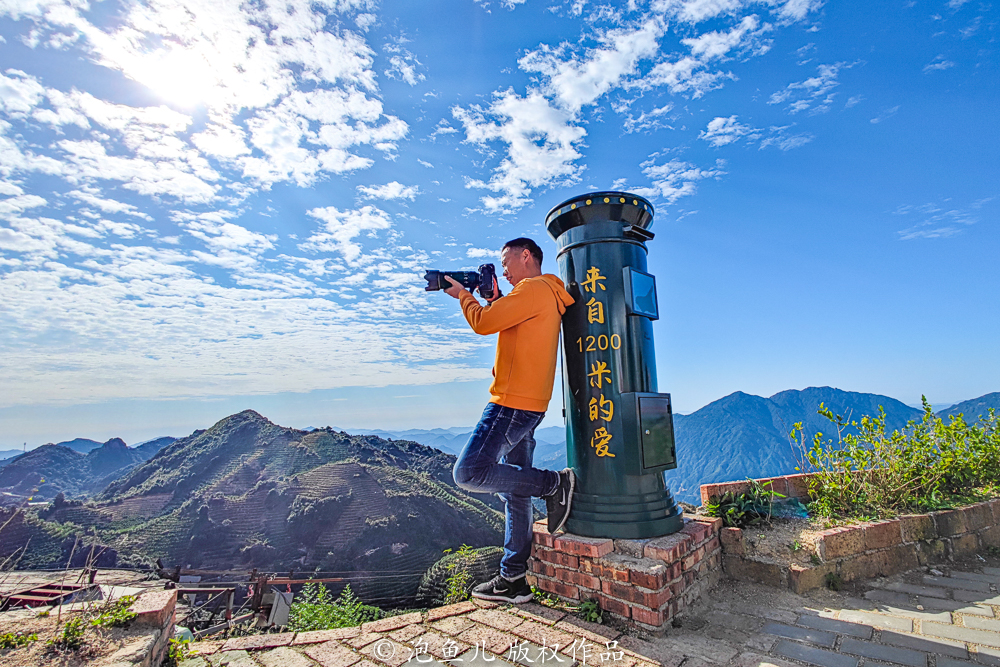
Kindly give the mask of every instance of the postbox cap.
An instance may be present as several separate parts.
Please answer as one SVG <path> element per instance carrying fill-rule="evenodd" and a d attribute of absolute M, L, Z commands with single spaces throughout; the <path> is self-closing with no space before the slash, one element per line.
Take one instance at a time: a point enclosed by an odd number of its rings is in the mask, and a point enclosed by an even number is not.
<path fill-rule="evenodd" d="M 617 221 L 646 230 L 653 222 L 654 208 L 650 202 L 643 197 L 625 192 L 613 191 L 600 191 L 577 196 L 567 200 L 550 210 L 546 217 L 545 224 L 548 232 L 554 240 L 571 228 L 595 222 Z"/>

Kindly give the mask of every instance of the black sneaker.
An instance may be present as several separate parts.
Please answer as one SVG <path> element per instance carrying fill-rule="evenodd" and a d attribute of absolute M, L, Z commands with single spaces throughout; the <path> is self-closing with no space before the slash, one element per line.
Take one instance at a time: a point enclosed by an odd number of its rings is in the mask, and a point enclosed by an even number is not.
<path fill-rule="evenodd" d="M 553 493 L 545 497 L 547 512 L 548 529 L 550 534 L 554 534 L 563 529 L 569 515 L 575 486 L 575 475 L 572 469 L 567 468 L 559 472 L 560 479 L 559 484 Z"/>
<path fill-rule="evenodd" d="M 533 599 L 533 593 L 524 576 L 512 581 L 508 581 L 499 574 L 489 581 L 478 585 L 472 589 L 472 597 L 486 600 L 516 604 L 521 604 L 529 602 Z"/>

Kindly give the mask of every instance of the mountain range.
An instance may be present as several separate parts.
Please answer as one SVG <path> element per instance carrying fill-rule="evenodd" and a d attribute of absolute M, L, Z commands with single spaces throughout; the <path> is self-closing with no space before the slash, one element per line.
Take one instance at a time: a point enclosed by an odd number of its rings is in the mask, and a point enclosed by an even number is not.
<path fill-rule="evenodd" d="M 123 466 L 128 465 L 128 460 L 148 460 L 161 448 L 172 442 L 176 438 L 165 436 L 139 443 L 127 449 L 139 452 L 139 458 L 123 453 Z M 59 447 L 83 454 L 87 454 L 107 444 L 84 438 L 77 438 L 72 440 L 42 445 L 42 447 Z M 0 455 L 0 468 L 4 467 L 15 459 L 27 453 L 21 450 L 1 450 Z M 111 440 L 121 441 L 117 437 Z M 32 452 L 40 448 L 34 448 Z"/>
<path fill-rule="evenodd" d="M 57 542 L 69 527 L 92 527 L 100 554 L 114 554 L 111 565 L 148 565 L 160 558 L 166 565 L 217 571 L 260 569 L 270 571 L 340 572 L 366 601 L 389 600 L 399 604 L 413 598 L 424 572 L 448 550 L 467 544 L 475 548 L 502 542 L 503 524 L 499 499 L 492 495 L 472 496 L 457 488 L 450 474 L 456 457 L 411 441 L 352 435 L 328 429 L 305 431 L 278 426 L 249 409 L 168 444 L 149 459 L 101 480 L 101 490 L 87 499 L 66 500 L 60 495 L 50 504 L 19 515 L 0 539 L 0 561 L 16 546 L 32 541 L 20 567 L 56 566 L 65 557 L 73 540 Z M 46 484 L 67 484 L 83 461 L 71 457 L 84 457 L 96 475 L 102 451 L 120 451 L 125 444 L 116 438 L 85 455 L 55 445 L 39 447 L 0 470 L 0 485 L 6 486 L 32 462 L 46 464 Z M 0 526 L 11 511 L 0 511 Z M 23 486 L 38 481 L 28 477 L 19 483 Z"/>
<path fill-rule="evenodd" d="M 61 567 L 76 550 L 75 534 L 95 543 L 105 566 L 149 564 L 161 558 L 166 565 L 217 571 L 257 567 L 267 571 L 341 572 L 365 600 L 403 603 L 414 596 L 422 574 L 447 550 L 466 544 L 475 547 L 501 544 L 503 527 L 500 501 L 491 494 L 467 494 L 455 486 L 451 473 L 455 458 L 472 433 L 466 428 L 375 432 L 355 436 L 332 428 L 301 430 L 279 426 L 248 409 L 183 438 L 161 438 L 130 449 L 117 437 L 102 443 L 82 439 L 43 446 L 18 456 L 0 470 L 0 494 L 11 504 L 23 506 L 29 495 L 54 500 L 19 511 L 0 503 L 0 562 L 26 543 L 30 548 L 20 558 L 19 567 Z M 801 422 L 808 442 L 816 431 L 836 437 L 834 426 L 817 412 L 820 403 L 851 420 L 884 411 L 890 430 L 921 418 L 922 411 L 885 396 L 814 387 L 762 397 L 736 391 L 688 415 L 674 415 L 679 468 L 665 474 L 676 499 L 698 504 L 699 484 L 792 473 L 802 456 L 787 436 L 794 423 Z M 537 430 L 536 466 L 558 469 L 565 466 L 564 430 L 559 426 Z M 940 417 L 963 413 L 969 422 L 1000 406 L 1000 393 L 993 393 L 938 411 Z"/>
<path fill-rule="evenodd" d="M 887 428 L 902 429 L 908 421 L 921 419 L 923 411 L 884 395 L 845 391 L 829 387 L 812 387 L 802 390 L 786 390 L 767 398 L 739 392 L 721 398 L 688 415 L 674 414 L 678 468 L 664 473 L 675 499 L 695 504 L 700 503 L 699 485 L 713 482 L 765 477 L 794 473 L 804 454 L 788 438 L 793 425 L 801 421 L 808 443 L 817 431 L 836 438 L 836 430 L 832 423 L 818 413 L 820 403 L 848 419 L 860 420 L 862 415 L 877 415 L 880 407 L 885 409 Z M 382 437 L 403 438 L 457 454 L 472 435 L 472 429 L 452 429 L 377 431 Z M 535 467 L 560 469 L 566 466 L 565 431 L 561 426 L 536 430 Z M 996 392 L 952 405 L 935 413 L 943 418 L 962 413 L 969 422 L 986 415 L 990 408 L 1000 411 L 1000 392 Z"/>
<path fill-rule="evenodd" d="M 43 445 L 11 459 L 0 469 L 0 488 L 11 494 L 25 496 L 36 496 L 41 499 L 53 498 L 60 493 L 73 496 L 92 493 L 101 489 L 130 468 L 149 459 L 175 438 L 163 437 L 130 449 L 121 438 L 113 438 L 104 443 L 78 439 L 65 443 Z"/>

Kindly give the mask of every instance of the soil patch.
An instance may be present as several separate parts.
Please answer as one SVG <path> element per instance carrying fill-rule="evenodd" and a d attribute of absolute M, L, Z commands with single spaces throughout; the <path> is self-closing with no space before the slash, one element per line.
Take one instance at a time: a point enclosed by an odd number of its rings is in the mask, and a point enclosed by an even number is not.
<path fill-rule="evenodd" d="M 813 558 L 816 553 L 816 540 L 823 531 L 831 527 L 829 519 L 813 518 L 772 518 L 771 523 L 743 528 L 743 534 L 747 558 L 783 565 L 797 564 L 806 566 L 815 564 Z"/>
<path fill-rule="evenodd" d="M 122 649 L 143 646 L 151 632 L 150 628 L 135 630 L 127 628 L 101 628 L 91 626 L 86 617 L 82 646 L 76 650 L 57 649 L 47 643 L 61 633 L 67 621 L 87 615 L 82 612 L 64 610 L 60 619 L 57 611 L 51 610 L 47 616 L 39 616 L 39 609 L 9 611 L 0 613 L 0 633 L 11 633 L 38 634 L 38 639 L 23 647 L 11 649 L 0 649 L 0 665 L 7 667 L 37 667 L 41 665 L 57 667 L 98 667 L 119 661 L 111 658 Z"/>

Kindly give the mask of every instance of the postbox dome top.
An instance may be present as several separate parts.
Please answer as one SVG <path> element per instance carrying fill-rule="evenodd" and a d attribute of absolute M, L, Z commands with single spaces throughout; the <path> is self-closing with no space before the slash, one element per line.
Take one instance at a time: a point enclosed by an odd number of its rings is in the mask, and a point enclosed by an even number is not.
<path fill-rule="evenodd" d="M 577 196 L 567 200 L 552 209 L 546 217 L 545 226 L 552 238 L 556 239 L 570 228 L 597 222 L 617 221 L 640 228 L 646 229 L 653 223 L 654 207 L 643 197 L 625 192 L 613 191 L 600 191 Z"/>

